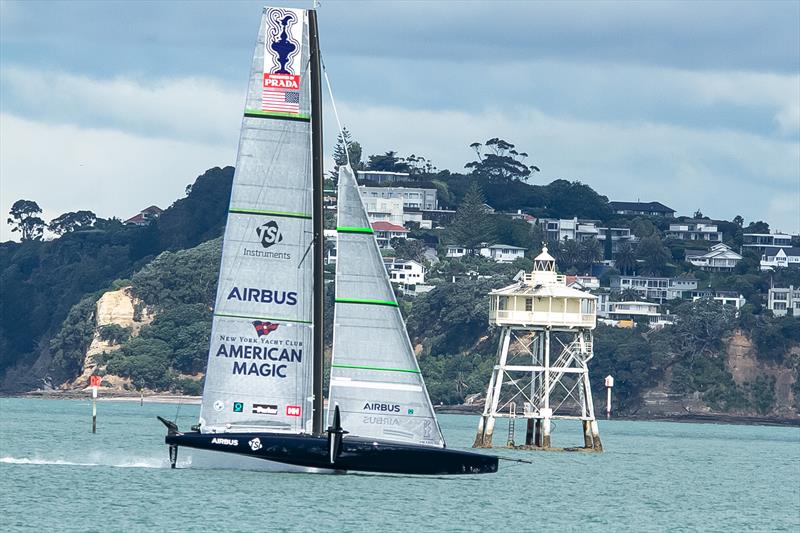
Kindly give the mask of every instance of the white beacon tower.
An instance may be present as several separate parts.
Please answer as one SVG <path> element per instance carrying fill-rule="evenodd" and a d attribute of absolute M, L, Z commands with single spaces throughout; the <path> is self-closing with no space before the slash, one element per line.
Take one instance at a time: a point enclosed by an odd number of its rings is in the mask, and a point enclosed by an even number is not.
<path fill-rule="evenodd" d="M 551 449 L 551 420 L 581 420 L 584 438 L 583 450 L 603 451 L 594 411 L 588 367 L 588 362 L 593 356 L 592 330 L 596 327 L 596 296 L 567 286 L 565 276 L 557 273 L 554 259 L 544 247 L 535 259 L 532 273 L 519 273 L 515 284 L 490 292 L 490 323 L 501 328 L 496 362 L 487 391 L 485 405 L 473 447 L 491 448 L 496 418 L 501 417 L 509 418 L 507 446 L 537 449 Z M 524 447 L 515 442 L 515 424 L 517 417 L 527 421 Z"/>

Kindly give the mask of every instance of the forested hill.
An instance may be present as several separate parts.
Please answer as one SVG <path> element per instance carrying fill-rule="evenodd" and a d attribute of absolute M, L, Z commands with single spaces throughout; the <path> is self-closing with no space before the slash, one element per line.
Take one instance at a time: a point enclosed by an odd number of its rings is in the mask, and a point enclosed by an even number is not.
<path fill-rule="evenodd" d="M 27 240 L 21 243 L 7 242 L 0 244 L 0 385 L 3 390 L 23 390 L 40 387 L 45 376 L 55 384 L 72 377 L 51 366 L 50 341 L 59 330 L 70 309 L 85 296 L 109 288 L 115 280 L 128 278 L 163 251 L 189 248 L 221 235 L 228 206 L 234 167 L 211 168 L 196 179 L 185 198 L 179 199 L 148 226 L 124 226 L 119 219 L 97 220 L 91 228 L 71 231 L 53 240 Z M 14 375 L 7 375 L 9 370 L 15 367 Z"/>
<path fill-rule="evenodd" d="M 619 268 L 657 275 L 696 276 L 701 287 L 738 291 L 748 302 L 735 314 L 713 302 L 670 301 L 663 305 L 676 317 L 675 324 L 653 332 L 645 326 L 627 329 L 598 326 L 592 367 L 596 391 L 602 391 L 602 378 L 607 372 L 617 376 L 616 397 L 625 413 L 655 413 L 669 409 L 792 417 L 800 400 L 800 330 L 795 316 L 776 318 L 764 306 L 764 295 L 770 284 L 800 285 L 798 268 L 766 274 L 759 271 L 759 257 L 748 253 L 732 273 L 712 274 L 700 271 L 684 260 L 687 241 L 665 238 L 670 220 L 662 217 L 623 217 L 612 213 L 607 199 L 582 183 L 557 180 L 541 185 L 527 183 L 533 168 L 485 158 L 467 165 L 470 174 L 407 167 L 413 156 L 403 160 L 390 153 L 370 157 L 369 169 L 409 172 L 409 186 L 436 187 L 441 208 L 456 210 L 453 221 L 431 231 L 412 227 L 409 240 L 393 242 L 397 257 L 424 262 L 428 268 L 426 283 L 436 286 L 431 292 L 415 297 L 397 295 L 433 401 L 456 404 L 486 389 L 496 347 L 496 331 L 488 325 L 486 292 L 504 285 L 520 270 L 532 269 L 531 257 L 538 252 L 544 236 L 541 224 L 529 224 L 517 211 L 538 217 L 595 219 L 612 228 L 628 228 L 641 242 L 625 256 L 620 251 L 612 256 Z M 24 392 L 48 386 L 79 386 L 90 372 L 102 374 L 111 386 L 198 393 L 205 363 L 224 223 L 229 200 L 233 167 L 208 169 L 176 202 L 146 226 L 124 226 L 119 219 L 99 220 L 87 211 L 63 214 L 47 226 L 60 237 L 42 241 L 44 222 L 36 217 L 36 202 L 20 200 L 19 206 L 28 212 L 25 227 L 20 212 L 12 213 L 27 239 L 0 245 L 0 392 Z M 450 243 L 473 246 L 483 241 L 525 247 L 527 257 L 502 265 L 482 257 L 447 258 L 439 245 L 439 262 L 430 263 L 425 247 Z M 580 274 L 611 253 L 596 242 L 568 240 L 551 246 L 562 272 Z M 768 232 L 767 224 L 755 221 L 746 227 L 739 216 L 736 221 L 716 221 L 725 242 L 738 249 L 743 232 Z M 100 311 L 112 307 L 111 300 L 128 307 L 130 320 L 112 321 Z M 333 284 L 327 285 L 326 314 L 332 313 Z M 613 268 L 600 278 L 606 287 Z M 326 321 L 326 338 L 331 339 L 330 321 Z M 498 212 L 492 215 L 484 201 Z M 693 247 L 709 245 L 692 241 Z"/>
<path fill-rule="evenodd" d="M 54 384 L 73 378 L 51 364 L 50 344 L 73 306 L 86 296 L 109 288 L 118 280 L 125 280 L 163 251 L 172 251 L 190 248 L 221 235 L 223 231 L 234 169 L 217 167 L 208 170 L 187 188 L 187 196 L 176 201 L 148 226 L 125 226 L 118 218 L 93 220 L 89 227 L 75 225 L 55 239 L 29 238 L 20 243 L 9 241 L 0 245 L 0 390 L 27 390 L 41 386 L 43 377 Z M 608 200 L 582 183 L 557 180 L 548 185 L 530 185 L 518 179 L 497 180 L 486 174 L 461 174 L 442 171 L 414 175 L 414 186 L 436 186 L 443 208 L 457 208 L 472 183 L 479 184 L 498 211 L 523 209 L 553 216 L 608 218 Z M 531 245 L 528 226 L 518 221 L 516 225 L 508 223 L 497 227 L 498 237 L 511 244 Z"/>

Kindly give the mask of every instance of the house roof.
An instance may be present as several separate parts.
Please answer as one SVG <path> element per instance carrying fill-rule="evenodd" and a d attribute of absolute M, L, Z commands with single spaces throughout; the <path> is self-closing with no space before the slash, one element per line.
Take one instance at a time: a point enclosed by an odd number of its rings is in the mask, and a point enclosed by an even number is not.
<path fill-rule="evenodd" d="M 163 210 L 157 206 L 153 205 L 152 205 L 140 211 L 143 214 L 160 214 L 164 211 Z"/>
<path fill-rule="evenodd" d="M 489 246 L 486 248 L 493 249 L 506 249 L 521 250 L 525 250 L 525 248 L 511 245 L 501 244 L 496 244 Z"/>
<path fill-rule="evenodd" d="M 767 253 L 767 257 L 773 257 L 778 255 L 782 251 L 788 257 L 795 257 L 800 256 L 800 247 L 790 247 L 782 246 L 776 250 L 772 250 Z"/>
<path fill-rule="evenodd" d="M 124 224 L 128 224 L 130 223 L 134 224 L 138 224 L 147 222 L 147 219 L 143 216 L 144 215 L 140 213 L 124 221 Z"/>
<path fill-rule="evenodd" d="M 373 230 L 378 231 L 399 232 L 406 233 L 409 231 L 402 226 L 401 226 L 384 221 L 377 221 L 372 224 Z"/>
<path fill-rule="evenodd" d="M 614 210 L 622 210 L 645 211 L 669 213 L 675 213 L 675 210 L 672 209 L 659 202 L 628 202 L 610 201 L 609 206 Z"/>
<path fill-rule="evenodd" d="M 358 170 L 357 172 L 360 174 L 364 173 L 366 174 L 389 175 L 409 176 L 409 173 L 403 172 L 386 171 L 368 170 Z"/>

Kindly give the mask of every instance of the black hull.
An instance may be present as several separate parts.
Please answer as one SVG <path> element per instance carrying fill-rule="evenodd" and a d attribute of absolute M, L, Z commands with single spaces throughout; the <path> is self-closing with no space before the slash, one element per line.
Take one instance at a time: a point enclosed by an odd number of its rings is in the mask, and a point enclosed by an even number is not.
<path fill-rule="evenodd" d="M 298 466 L 343 471 L 349 470 L 367 472 L 416 475 L 443 475 L 493 473 L 498 470 L 498 458 L 493 456 L 441 448 L 403 444 L 353 437 L 347 437 L 341 440 L 341 448 L 334 462 L 330 461 L 328 437 L 322 436 L 251 433 L 223 433 L 219 434 L 179 433 L 166 436 L 165 441 L 167 445 L 231 453 Z"/>

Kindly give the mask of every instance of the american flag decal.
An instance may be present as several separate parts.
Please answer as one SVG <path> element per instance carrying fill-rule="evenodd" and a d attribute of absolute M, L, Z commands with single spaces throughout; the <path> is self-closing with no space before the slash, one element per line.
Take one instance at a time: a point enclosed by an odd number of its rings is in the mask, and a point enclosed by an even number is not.
<path fill-rule="evenodd" d="M 264 73 L 262 96 L 262 111 L 267 111 L 287 113 L 300 113 L 300 75 Z"/>

